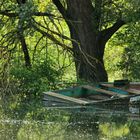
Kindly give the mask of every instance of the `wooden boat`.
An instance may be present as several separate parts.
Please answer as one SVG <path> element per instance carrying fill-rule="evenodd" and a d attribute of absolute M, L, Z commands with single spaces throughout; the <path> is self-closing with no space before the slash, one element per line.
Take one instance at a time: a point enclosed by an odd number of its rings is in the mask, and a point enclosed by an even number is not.
<path fill-rule="evenodd" d="M 44 99 L 43 99 L 46 106 L 65 106 L 80 105 L 84 106 L 102 103 L 109 104 L 115 104 L 119 103 L 123 104 L 128 103 L 130 104 L 135 103 L 140 103 L 140 83 L 121 84 L 123 85 L 121 87 L 120 84 L 114 84 L 115 82 L 113 83 L 101 83 L 94 85 L 83 85 L 65 89 L 63 90 L 54 91 L 44 92 Z M 120 86 L 117 86 L 118 85 Z"/>

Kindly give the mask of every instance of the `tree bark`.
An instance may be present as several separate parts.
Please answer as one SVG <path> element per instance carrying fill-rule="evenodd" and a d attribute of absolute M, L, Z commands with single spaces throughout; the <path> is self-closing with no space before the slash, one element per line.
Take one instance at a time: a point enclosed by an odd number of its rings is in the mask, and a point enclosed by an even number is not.
<path fill-rule="evenodd" d="M 19 33 L 19 37 L 21 44 L 22 50 L 24 54 L 25 66 L 27 67 L 31 67 L 30 55 L 29 54 L 27 46 L 25 39 L 23 35 L 23 33 Z"/>
<path fill-rule="evenodd" d="M 104 55 L 105 44 L 110 38 L 124 23 L 123 21 L 118 21 L 111 27 L 105 30 L 101 31 L 99 31 L 99 27 L 101 15 L 101 9 L 100 11 L 102 0 L 98 0 L 100 1 L 100 3 L 96 3 L 99 2 L 96 0 L 95 6 L 97 6 L 98 7 L 93 7 L 91 0 L 66 0 L 67 4 L 67 8 L 65 11 L 65 9 L 62 5 L 59 0 L 53 0 L 54 3 L 57 7 L 60 12 L 63 16 L 67 23 L 70 30 L 71 36 L 71 38 L 77 41 L 79 43 L 73 42 L 73 51 L 76 69 L 77 74 L 77 78 L 80 79 L 93 82 L 103 82 L 108 81 L 108 77 L 105 68 L 103 59 Z"/>
<path fill-rule="evenodd" d="M 22 50 L 24 54 L 25 66 L 27 67 L 31 67 L 31 62 L 29 53 L 28 49 L 24 35 L 24 29 L 23 28 L 24 24 L 24 20 L 23 22 L 21 17 L 19 17 L 18 28 L 18 34 L 22 49 Z M 26 0 L 17 0 L 17 4 L 18 3 L 20 8 L 22 8 L 22 4 L 25 4 L 26 2 Z"/>

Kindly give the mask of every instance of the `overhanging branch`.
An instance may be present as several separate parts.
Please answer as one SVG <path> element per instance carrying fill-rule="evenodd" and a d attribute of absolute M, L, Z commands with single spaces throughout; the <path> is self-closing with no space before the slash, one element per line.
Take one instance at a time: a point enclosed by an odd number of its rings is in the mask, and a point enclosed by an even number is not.
<path fill-rule="evenodd" d="M 122 20 L 117 20 L 115 24 L 111 27 L 102 31 L 101 30 L 101 35 L 105 42 L 107 42 L 116 31 L 125 24 L 127 24 Z"/>
<path fill-rule="evenodd" d="M 61 18 L 63 17 L 58 17 L 55 15 L 50 13 L 44 12 L 36 12 L 29 14 L 32 16 L 43 16 L 54 17 Z M 11 12 L 6 10 L 4 11 L 0 11 L 0 15 L 11 17 L 18 17 L 19 14 L 17 13 Z"/>
<path fill-rule="evenodd" d="M 65 40 L 69 40 L 70 41 L 78 44 L 78 42 L 77 41 L 66 36 L 62 34 L 52 30 L 49 28 L 44 26 L 40 23 L 36 22 L 33 18 L 34 23 L 43 28 L 50 32 L 52 34 L 56 35 L 61 38 Z"/>
<path fill-rule="evenodd" d="M 17 17 L 19 15 L 16 13 L 12 13 L 6 10 L 4 11 L 0 11 L 0 15 L 11 17 Z"/>
<path fill-rule="evenodd" d="M 67 11 L 63 6 L 60 1 L 61 0 L 52 0 L 55 5 L 59 11 L 66 20 L 67 17 Z"/>
<path fill-rule="evenodd" d="M 60 46 L 64 49 L 66 50 L 73 51 L 71 50 L 73 49 L 68 46 L 62 43 L 56 38 L 52 35 L 47 32 L 44 31 L 39 28 L 34 24 L 32 24 L 32 26 L 36 31 L 40 32 L 40 33 L 48 38 L 55 43 Z"/>

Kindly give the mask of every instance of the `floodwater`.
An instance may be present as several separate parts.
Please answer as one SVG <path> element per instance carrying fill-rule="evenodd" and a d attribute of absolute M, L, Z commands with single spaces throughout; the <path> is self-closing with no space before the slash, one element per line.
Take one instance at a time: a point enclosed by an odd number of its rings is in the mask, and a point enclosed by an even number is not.
<path fill-rule="evenodd" d="M 135 106 L 121 105 L 113 107 L 105 106 L 92 106 L 84 107 L 76 106 L 62 107 L 54 108 L 37 105 L 37 103 L 30 104 L 26 102 L 22 104 L 14 103 L 8 104 L 8 103 L 4 106 L 0 106 L 0 140 L 140 140 L 140 106 Z"/>

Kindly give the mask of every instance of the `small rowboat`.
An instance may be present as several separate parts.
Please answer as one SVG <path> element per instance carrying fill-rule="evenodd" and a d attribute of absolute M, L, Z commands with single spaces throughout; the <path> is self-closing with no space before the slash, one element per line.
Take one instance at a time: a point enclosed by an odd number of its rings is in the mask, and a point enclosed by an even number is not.
<path fill-rule="evenodd" d="M 103 103 L 108 104 L 114 104 L 121 103 L 125 104 L 126 103 L 131 104 L 136 103 L 140 103 L 140 83 L 127 83 L 126 85 L 124 84 L 121 86 L 117 86 L 116 83 L 98 83 L 100 84 L 92 85 L 83 85 L 65 89 L 63 90 L 54 91 L 44 92 L 44 99 L 43 99 L 46 106 L 65 106 L 80 105 L 85 106 L 90 105 Z"/>

